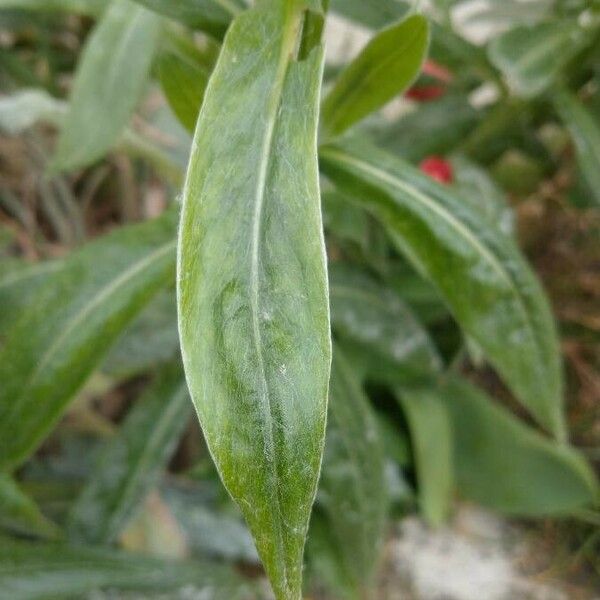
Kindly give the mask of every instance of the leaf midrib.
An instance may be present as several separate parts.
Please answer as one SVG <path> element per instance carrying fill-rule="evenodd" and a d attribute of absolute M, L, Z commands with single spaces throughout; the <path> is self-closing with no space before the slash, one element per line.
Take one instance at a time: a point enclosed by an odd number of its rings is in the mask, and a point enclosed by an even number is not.
<path fill-rule="evenodd" d="M 328 148 L 322 152 L 343 163 L 351 165 L 380 179 L 412 196 L 442 218 L 483 256 L 512 291 L 520 310 L 522 322 L 523 322 L 539 358 L 544 363 L 546 362 L 541 349 L 542 342 L 537 337 L 530 321 L 527 317 L 527 308 L 518 288 L 513 282 L 508 274 L 496 258 L 476 237 L 472 235 L 466 227 L 450 213 L 431 200 L 418 189 L 384 170 L 373 166 L 360 159 L 333 148 Z M 559 433 L 559 423 L 554 422 L 556 417 L 552 416 L 553 428 L 557 428 L 554 433 Z"/>
<path fill-rule="evenodd" d="M 172 241 L 163 245 L 133 265 L 114 279 L 100 291 L 91 302 L 87 304 L 66 323 L 61 333 L 50 346 L 43 355 L 33 371 L 21 388 L 21 392 L 12 404 L 13 409 L 5 419 L 8 421 L 18 403 L 31 388 L 62 345 L 65 340 L 69 338 L 74 329 L 80 324 L 97 308 L 124 285 L 147 267 L 167 254 L 175 248 L 176 242 Z"/>
<path fill-rule="evenodd" d="M 266 373 L 260 322 L 260 276 L 259 272 L 260 262 L 260 242 L 268 173 L 271 162 L 275 130 L 285 83 L 286 76 L 299 29 L 301 14 L 297 7 L 286 8 L 285 22 L 282 35 L 280 53 L 276 73 L 267 107 L 267 120 L 260 153 L 258 178 L 254 196 L 250 261 L 250 304 L 252 324 L 252 332 L 262 387 L 262 406 L 263 418 L 266 424 L 264 430 L 265 456 L 276 490 L 275 497 L 277 517 L 274 521 L 278 542 L 276 549 L 282 570 L 286 589 L 288 585 L 287 561 L 280 556 L 284 546 L 284 535 L 282 525 L 282 512 L 281 487 L 279 483 L 279 467 L 275 443 L 275 427 L 272 414 L 273 410 Z"/>

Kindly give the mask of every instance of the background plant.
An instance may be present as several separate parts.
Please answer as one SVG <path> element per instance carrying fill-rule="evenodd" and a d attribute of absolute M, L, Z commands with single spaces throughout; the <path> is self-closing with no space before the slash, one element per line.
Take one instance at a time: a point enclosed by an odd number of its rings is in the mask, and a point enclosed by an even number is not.
<path fill-rule="evenodd" d="M 0 550 L 0 598 L 72 597 L 105 587 L 153 592 L 193 585 L 216 597 L 254 597 L 260 592 L 231 565 L 263 563 L 278 598 L 299 598 L 305 563 L 305 590 L 326 587 L 335 598 L 371 595 L 389 515 L 416 510 L 434 527 L 449 519 L 456 496 L 515 516 L 557 516 L 597 522 L 598 483 L 590 464 L 569 441 L 559 337 L 545 292 L 518 246 L 510 202 L 540 194 L 569 203 L 595 218 L 599 198 L 600 132 L 598 121 L 599 8 L 597 2 L 434 2 L 423 16 L 407 2 L 261 0 L 252 8 L 237 0 L 62 1 L 0 0 L 4 41 L 0 128 L 25 151 L 34 178 L 27 197 L 6 164 L 2 194 L 3 252 L 0 267 L 0 514 L 5 533 Z M 323 65 L 322 36 L 328 9 L 373 30 L 371 41 L 348 65 Z M 576 332 L 595 343 L 598 326 L 583 317 Z M 218 472 L 249 525 L 254 545 L 220 482 Z M 379 110 L 403 93 L 409 99 L 400 110 Z M 176 562 L 141 556 L 125 550 L 174 555 Z M 205 435 L 193 424 L 188 385 Z"/>

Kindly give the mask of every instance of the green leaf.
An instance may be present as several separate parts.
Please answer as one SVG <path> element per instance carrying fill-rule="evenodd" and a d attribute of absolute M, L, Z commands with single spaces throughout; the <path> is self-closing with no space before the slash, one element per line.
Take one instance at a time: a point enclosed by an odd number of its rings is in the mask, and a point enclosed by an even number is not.
<path fill-rule="evenodd" d="M 248 593 L 248 589 L 232 569 L 205 562 L 183 562 L 165 561 L 123 552 L 78 546 L 72 547 L 61 544 L 36 544 L 0 537 L 0 600 L 33 600 L 81 597 L 99 589 L 111 589 L 153 592 L 196 588 L 199 596 L 212 600 L 248 600 L 253 597 Z"/>
<path fill-rule="evenodd" d="M 373 29 L 379 29 L 403 17 L 409 8 L 408 4 L 400 0 L 332 0 L 331 5 L 331 10 L 358 23 Z"/>
<path fill-rule="evenodd" d="M 106 0 L 0 0 L 0 10 L 7 10 L 11 9 L 32 11 L 77 13 L 89 16 L 96 17 L 102 13 L 106 5 Z"/>
<path fill-rule="evenodd" d="M 19 533 L 47 538 L 57 538 L 60 534 L 59 528 L 42 514 L 35 502 L 24 493 L 13 479 L 6 474 L 0 473 L 0 527 Z"/>
<path fill-rule="evenodd" d="M 177 327 L 177 314 L 175 294 L 174 290 L 165 290 L 150 302 L 145 310 L 129 325 L 109 352 L 102 367 L 102 371 L 112 377 L 123 379 L 146 372 L 159 365 L 163 365 L 169 362 L 179 355 L 179 339 Z"/>
<path fill-rule="evenodd" d="M 379 283 L 355 267 L 333 264 L 330 268 L 330 288 L 331 318 L 334 331 L 345 340 L 350 340 L 359 345 L 365 353 L 365 361 L 378 371 L 385 368 L 394 370 L 409 377 L 428 374 L 439 369 L 441 365 L 441 360 L 425 329 L 418 322 L 410 310 L 392 290 Z"/>
<path fill-rule="evenodd" d="M 405 414 L 409 428 L 417 476 L 420 509 L 426 521 L 433 526 L 439 526 L 445 522 L 450 513 L 454 483 L 453 468 L 453 445 L 451 424 L 447 409 L 440 400 L 438 390 L 425 387 L 418 388 L 402 388 L 396 394 Z"/>
<path fill-rule="evenodd" d="M 160 82 L 163 91 L 171 108 L 179 120 L 190 133 L 194 131 L 210 73 L 206 66 L 199 50 L 193 47 L 186 51 L 165 51 L 159 56 L 157 68 Z"/>
<path fill-rule="evenodd" d="M 515 394 L 541 424 L 563 439 L 565 430 L 562 408 L 562 370 L 555 326 L 548 303 L 539 283 L 514 243 L 492 226 L 450 190 L 441 186 L 403 161 L 371 146 L 345 143 L 321 149 L 321 167 L 330 179 L 372 212 L 386 227 L 397 246 L 423 275 L 435 284 L 461 326 L 476 340 Z"/>
<path fill-rule="evenodd" d="M 53 165 L 55 169 L 66 170 L 84 167 L 101 158 L 119 138 L 129 121 L 144 89 L 148 76 L 159 34 L 161 21 L 158 16 L 128 0 L 113 0 L 88 40 L 78 65 L 71 95 L 70 106 L 58 143 Z"/>
<path fill-rule="evenodd" d="M 92 544 L 107 544 L 115 541 L 144 499 L 157 483 L 160 474 L 170 458 L 191 414 L 191 404 L 181 368 L 177 365 L 165 368 L 156 378 L 155 382 L 137 402 L 125 420 L 115 437 L 109 440 L 87 484 L 73 506 L 69 520 L 68 534 L 72 540 Z"/>
<path fill-rule="evenodd" d="M 489 507 L 515 515 L 539 517 L 545 515 L 566 513 L 596 502 L 598 498 L 598 484 L 595 476 L 583 458 L 574 449 L 551 441 L 522 423 L 506 410 L 496 405 L 481 391 L 464 381 L 456 379 L 448 382 L 441 392 L 448 408 L 452 420 L 455 439 L 455 465 L 458 489 L 465 497 Z"/>
<path fill-rule="evenodd" d="M 484 169 L 464 156 L 456 154 L 450 159 L 454 175 L 454 187 L 456 194 L 470 204 L 485 219 L 502 233 L 509 236 L 514 234 L 514 215 L 507 201 L 506 195 Z"/>
<path fill-rule="evenodd" d="M 181 22 L 188 26 L 202 30 L 217 38 L 222 38 L 226 31 L 232 19 L 243 7 L 239 0 L 134 0 L 149 9 L 167 17 Z"/>
<path fill-rule="evenodd" d="M 85 246 L 65 259 L 64 268 L 53 275 L 31 302 L 31 307 L 10 331 L 0 355 L 0 379 L 3 383 L 0 389 L 0 465 L 4 468 L 17 466 L 35 449 L 57 422 L 73 396 L 100 362 L 107 350 L 128 323 L 173 276 L 175 257 L 175 212 L 171 211 L 157 220 L 119 230 Z"/>
<path fill-rule="evenodd" d="M 47 279 L 62 268 L 64 263 L 58 260 L 31 263 L 20 260 L 0 261 L 0 346 L 8 331 L 31 304 L 38 290 L 46 283 Z"/>
<path fill-rule="evenodd" d="M 392 123 L 369 131 L 376 144 L 396 154 L 402 155 L 407 160 L 418 162 L 430 155 L 445 155 L 451 151 L 471 133 L 479 121 L 480 117 L 478 113 L 469 103 L 467 99 L 458 95 L 452 94 L 444 97 L 439 100 L 419 105 L 417 109 L 401 117 Z"/>
<path fill-rule="evenodd" d="M 583 47 L 587 40 L 585 33 L 575 21 L 557 20 L 536 25 L 532 27 L 522 26 L 511 30 L 492 41 L 488 49 L 488 54 L 492 63 L 503 72 L 509 85 L 519 97 L 531 98 L 543 92 L 552 85 L 570 59 Z"/>
<path fill-rule="evenodd" d="M 352 62 L 342 71 L 325 99 L 322 109 L 323 126 L 329 135 L 337 135 L 384 105 L 395 96 L 407 89 L 417 76 L 426 57 L 429 40 L 429 28 L 427 20 L 422 15 L 412 15 L 406 19 L 378 33 Z"/>
<path fill-rule="evenodd" d="M 388 502 L 385 477 L 383 448 L 378 423 L 370 405 L 350 364 L 336 345 L 334 355 L 331 382 L 327 438 L 321 478 L 318 495 L 318 504 L 323 510 L 330 533 L 337 547 L 349 581 L 357 592 L 372 589 L 374 572 L 378 562 L 382 545 Z"/>
<path fill-rule="evenodd" d="M 589 189 L 597 204 L 600 204 L 600 123 L 574 95 L 565 90 L 558 93 L 555 98 L 555 106 L 564 123 L 571 135 L 576 149 L 578 162 Z"/>
<path fill-rule="evenodd" d="M 300 597 L 303 547 L 323 451 L 331 350 L 326 269 L 319 195 L 316 144 L 318 102 L 323 60 L 322 49 L 316 48 L 300 63 L 291 58 L 300 38 L 302 7 L 295 3 L 262 2 L 259 7 L 239 16 L 230 27 L 201 110 L 185 190 L 180 232 L 178 270 L 179 328 L 187 380 L 212 455 L 229 493 L 240 504 L 278 599 L 296 600 Z"/>

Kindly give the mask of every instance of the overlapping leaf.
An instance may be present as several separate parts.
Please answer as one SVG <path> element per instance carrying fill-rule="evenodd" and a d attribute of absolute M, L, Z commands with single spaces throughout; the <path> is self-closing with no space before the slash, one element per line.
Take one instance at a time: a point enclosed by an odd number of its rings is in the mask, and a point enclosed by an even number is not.
<path fill-rule="evenodd" d="M 551 21 L 530 27 L 524 26 L 511 29 L 493 41 L 489 47 L 488 52 L 490 59 L 505 75 L 509 84 L 520 97 L 531 98 L 546 90 L 555 80 L 569 60 L 581 49 L 587 40 L 587 36 L 576 22 L 558 21 Z"/>
<path fill-rule="evenodd" d="M 9 332 L 0 356 L 0 464 L 3 468 L 16 466 L 33 451 L 59 419 L 71 399 L 133 316 L 173 277 L 175 258 L 175 212 L 171 211 L 157 220 L 122 229 L 96 241 L 69 256 L 60 270 L 52 276 L 31 302 L 31 307 Z"/>
<path fill-rule="evenodd" d="M 115 0 L 110 5 L 88 40 L 77 69 L 70 101 L 70 107 L 59 139 L 53 167 L 62 170 L 84 167 L 102 157 L 118 139 L 128 123 L 146 84 L 161 25 L 160 17 L 128 0 Z"/>
<path fill-rule="evenodd" d="M 412 378 L 432 373 L 439 368 L 441 363 L 440 358 L 426 331 L 418 322 L 408 307 L 405 306 L 395 293 L 356 268 L 333 264 L 330 270 L 330 291 L 332 324 L 334 331 L 344 339 L 358 345 L 357 352 L 363 350 L 365 363 L 369 365 L 372 374 L 389 370 L 396 371 L 396 377 Z"/>
<path fill-rule="evenodd" d="M 420 508 L 425 519 L 434 526 L 440 526 L 449 516 L 454 485 L 453 468 L 453 445 L 451 425 L 447 410 L 435 388 L 423 387 L 397 390 L 397 396 L 406 416 L 409 427 L 417 476 Z"/>
<path fill-rule="evenodd" d="M 340 74 L 324 101 L 322 109 L 323 127 L 331 135 L 337 135 L 342 133 L 348 128 L 385 104 L 408 87 L 417 76 L 426 55 L 429 41 L 429 29 L 427 20 L 422 15 L 413 15 L 377 34 L 354 60 Z"/>
<path fill-rule="evenodd" d="M 384 454 L 377 420 L 356 376 L 351 365 L 336 345 L 334 355 L 331 382 L 327 439 L 318 497 L 319 506 L 323 509 L 327 528 L 340 556 L 344 571 L 357 596 L 372 588 L 372 580 L 382 544 L 388 503 L 384 467 Z"/>
<path fill-rule="evenodd" d="M 167 561 L 121 552 L 83 547 L 72 547 L 61 544 L 35 544 L 0 537 L 0 600 L 38 600 L 50 598 L 66 598 L 81 597 L 100 589 L 125 590 L 149 593 L 168 591 L 174 593 L 183 588 L 196 590 L 199 596 L 212 600 L 250 600 L 253 596 L 234 571 L 226 567 L 205 562 L 196 563 Z"/>
<path fill-rule="evenodd" d="M 558 436 L 564 438 L 564 422 L 562 408 L 562 375 L 556 330 L 547 300 L 537 280 L 513 242 L 499 232 L 456 196 L 402 161 L 376 148 L 364 145 L 346 143 L 321 148 L 321 166 L 327 176 L 381 220 L 398 247 L 421 272 L 436 285 L 465 331 L 476 340 L 510 387 L 541 424 Z"/>
<path fill-rule="evenodd" d="M 56 538 L 60 536 L 60 529 L 51 521 L 43 515 L 33 500 L 23 492 L 15 481 L 6 474 L 0 473 L 0 527 L 17 533 L 45 538 Z"/>
<path fill-rule="evenodd" d="M 358 23 L 374 29 L 379 29 L 403 17 L 409 8 L 409 4 L 401 0 L 332 0 L 331 7 L 333 11 L 353 20 Z"/>
<path fill-rule="evenodd" d="M 210 73 L 199 51 L 190 44 L 188 47 L 164 50 L 159 57 L 157 68 L 162 89 L 173 111 L 181 123 L 190 131 L 194 130 Z"/>
<path fill-rule="evenodd" d="M 323 450 L 330 357 L 329 312 L 317 169 L 316 142 L 317 118 L 323 51 L 317 46 L 301 62 L 293 59 L 300 41 L 303 2 L 261 2 L 258 7 L 238 17 L 229 29 L 201 111 L 185 188 L 178 261 L 179 325 L 186 376 L 210 450 L 227 489 L 238 502 L 251 529 L 278 599 L 296 600 L 300 597 L 303 547 Z"/>
<path fill-rule="evenodd" d="M 582 172 L 591 193 L 595 199 L 596 203 L 600 205 L 600 120 L 594 117 L 576 97 L 567 91 L 562 91 L 556 95 L 555 101 L 557 109 L 572 137 L 577 153 L 578 161 Z"/>
<path fill-rule="evenodd" d="M 596 504 L 599 497 L 598 483 L 591 469 L 579 453 L 565 445 L 552 442 L 516 419 L 510 412 L 496 405 L 481 391 L 462 380 L 455 379 L 448 382 L 439 392 L 449 411 L 453 424 L 455 443 L 455 464 L 458 490 L 465 497 L 489 507 L 515 515 L 534 516 L 565 513 Z"/>
<path fill-rule="evenodd" d="M 93 544 L 106 544 L 114 541 L 157 482 L 160 474 L 170 457 L 191 413 L 191 405 L 182 371 L 179 366 L 169 366 L 158 375 L 154 384 L 135 405 L 120 428 L 116 436 L 109 440 L 86 486 L 72 508 L 69 523 L 69 537 L 75 541 Z"/>
<path fill-rule="evenodd" d="M 241 0 L 134 0 L 137 2 L 158 13 L 181 22 L 188 26 L 200 29 L 218 38 L 223 36 L 232 19 L 244 6 Z"/>

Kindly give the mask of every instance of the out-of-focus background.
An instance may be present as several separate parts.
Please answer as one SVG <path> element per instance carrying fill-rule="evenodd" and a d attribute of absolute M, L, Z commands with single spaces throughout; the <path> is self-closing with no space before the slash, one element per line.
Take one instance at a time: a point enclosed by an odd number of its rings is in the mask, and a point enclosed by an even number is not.
<path fill-rule="evenodd" d="M 434 24 L 429 59 L 411 88 L 355 130 L 402 157 L 471 204 L 507 236 L 514 236 L 547 291 L 559 328 L 566 381 L 565 403 L 570 441 L 597 472 L 600 461 L 600 168 L 600 11 L 594 0 L 444 0 L 420 4 Z M 21 599 L 42 597 L 35 579 L 55 597 L 145 598 L 155 591 L 150 583 L 127 583 L 126 572 L 139 569 L 141 580 L 150 569 L 182 582 L 155 597 L 190 599 L 261 597 L 269 594 L 251 537 L 220 482 L 188 405 L 176 407 L 182 427 L 168 439 L 152 430 L 156 372 L 169 392 L 170 363 L 179 355 L 173 288 L 165 287 L 110 348 L 37 451 L 9 476 L 0 474 L 0 527 L 6 537 L 0 538 L 0 560 L 10 562 Z M 155 54 L 133 115 L 108 151 L 90 163 L 63 170 L 53 169 L 57 136 L 68 109 L 74 74 L 105 6 L 101 0 L 0 0 L 0 349 L 30 301 L 67 256 L 113 230 L 160 216 L 179 194 L 191 142 L 184 108 L 179 111 L 173 90 L 190 80 L 170 78 L 178 67 L 173 61 L 186 55 L 176 22 L 169 20 L 170 38 Z M 506 510 L 458 483 L 447 520 L 433 525 L 423 514 L 423 488 L 415 461 L 419 451 L 406 416 L 379 385 L 366 386 L 381 425 L 391 509 L 374 580 L 363 594 L 373 599 L 456 600 L 589 600 L 600 597 L 600 514 L 593 505 L 553 516 Z M 435 292 L 407 264 L 391 254 L 384 230 L 360 209 L 351 208 L 324 182 L 324 219 L 330 260 L 357 265 L 385 281 L 427 327 L 445 362 L 483 389 L 512 416 L 533 424 L 486 362 L 478 345 L 462 334 Z M 89 542 L 94 525 L 94 502 L 101 502 L 102 493 L 90 488 L 91 478 L 122 478 L 121 467 L 136 454 L 153 457 L 162 452 L 143 443 L 150 430 L 168 450 L 152 473 L 143 469 L 114 497 L 125 506 L 98 527 L 117 526 L 100 546 L 183 563 L 181 573 L 162 564 L 120 562 L 121 555 L 69 555 L 59 567 L 45 568 L 47 544 L 64 543 L 65 530 Z M 334 1 L 326 27 L 327 59 L 325 88 L 378 30 L 401 16 L 415 3 Z M 343 584 L 344 567 L 316 532 L 309 537 L 306 574 L 308 599 L 358 597 Z M 218 37 L 197 33 L 184 39 L 201 51 L 208 74 L 219 49 Z M 210 584 L 185 581 L 193 560 L 209 561 Z M 128 493 L 133 498 L 144 489 L 135 507 L 122 500 Z M 150 408 L 132 415 L 141 398 Z M 121 442 L 124 432 L 140 440 Z M 71 577 L 74 585 L 52 586 Z M 554 92 L 577 102 L 555 100 Z M 136 56 L 130 56 L 131 69 L 138 68 Z"/>

